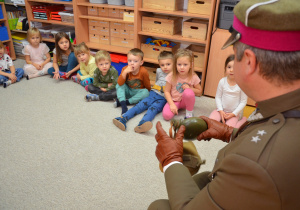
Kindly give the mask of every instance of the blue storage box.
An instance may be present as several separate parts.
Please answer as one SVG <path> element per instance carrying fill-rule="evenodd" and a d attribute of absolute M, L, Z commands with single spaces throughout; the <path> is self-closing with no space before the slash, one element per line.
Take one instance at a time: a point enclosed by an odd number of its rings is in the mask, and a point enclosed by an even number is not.
<path fill-rule="evenodd" d="M 3 13 L 2 10 L 2 5 L 0 5 L 0 19 L 4 19 Z"/>
<path fill-rule="evenodd" d="M 128 64 L 127 60 L 127 56 L 126 55 L 114 54 L 110 54 L 111 58 L 111 65 L 115 67 L 115 68 L 118 72 L 118 75 L 120 75 L 123 67 L 127 66 Z"/>
<path fill-rule="evenodd" d="M 3 41 L 9 40 L 9 38 L 7 28 L 6 26 L 0 26 L 0 40 Z"/>

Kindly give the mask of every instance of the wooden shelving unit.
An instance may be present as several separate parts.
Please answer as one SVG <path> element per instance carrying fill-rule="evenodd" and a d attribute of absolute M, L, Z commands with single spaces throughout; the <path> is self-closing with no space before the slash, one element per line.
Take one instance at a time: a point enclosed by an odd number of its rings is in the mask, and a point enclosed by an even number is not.
<path fill-rule="evenodd" d="M 74 2 L 72 0 L 71 2 L 65 1 L 60 1 L 42 0 L 25 0 L 25 6 L 26 8 L 28 21 L 29 23 L 34 22 L 39 22 L 44 24 L 45 25 L 50 25 L 48 24 L 57 25 L 68 26 L 75 27 L 75 23 L 64 22 L 60 21 L 50 20 L 37 19 L 33 17 L 31 6 L 36 5 L 50 4 L 59 5 L 63 5 L 71 7 L 73 7 Z M 47 38 L 43 38 L 43 41 L 48 42 L 55 42 L 55 40 L 53 39 Z"/>
<path fill-rule="evenodd" d="M 9 39 L 8 40 L 4 40 L 2 41 L 4 44 L 9 46 L 10 56 L 12 60 L 15 60 L 16 58 L 15 51 L 13 45 L 13 43 L 10 30 L 8 21 L 6 12 L 5 8 L 5 4 L 2 2 L 0 2 L 0 4 L 2 9 L 3 17 L 5 18 L 1 19 L 0 20 L 0 24 L 4 24 L 3 23 L 5 24 L 3 25 L 7 27 L 7 31 Z"/>
<path fill-rule="evenodd" d="M 203 15 L 199 14 L 189 13 L 185 9 L 178 11 L 172 11 L 162 10 L 143 8 L 142 5 L 142 1 L 135 1 L 135 31 L 137 32 L 136 43 L 136 47 L 140 48 L 142 43 L 145 39 L 145 37 L 152 37 L 159 38 L 176 42 L 179 42 L 185 44 L 193 44 L 203 46 L 205 46 L 204 67 L 202 68 L 193 68 L 197 72 L 201 72 L 202 76 L 201 83 L 202 91 L 204 88 L 206 74 L 206 70 L 210 45 L 210 40 L 213 26 L 215 10 L 216 0 L 211 0 L 211 10 L 210 15 Z M 207 31 L 207 36 L 206 40 L 195 39 L 183 37 L 181 33 L 173 35 L 169 35 L 149 32 L 142 31 L 142 16 L 149 14 L 154 14 L 167 15 L 181 17 L 187 19 L 191 18 L 195 19 L 199 19 L 207 22 L 208 26 Z M 147 62 L 158 64 L 157 60 L 145 57 L 144 60 Z"/>

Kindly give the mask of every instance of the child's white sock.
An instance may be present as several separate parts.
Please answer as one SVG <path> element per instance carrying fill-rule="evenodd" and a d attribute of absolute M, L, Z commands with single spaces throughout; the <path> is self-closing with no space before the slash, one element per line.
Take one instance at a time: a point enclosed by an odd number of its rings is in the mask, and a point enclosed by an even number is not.
<path fill-rule="evenodd" d="M 3 83 L 3 87 L 5 88 L 11 84 L 11 80 L 9 80 Z"/>
<path fill-rule="evenodd" d="M 186 118 L 194 117 L 193 116 L 193 110 L 191 111 L 186 110 Z"/>

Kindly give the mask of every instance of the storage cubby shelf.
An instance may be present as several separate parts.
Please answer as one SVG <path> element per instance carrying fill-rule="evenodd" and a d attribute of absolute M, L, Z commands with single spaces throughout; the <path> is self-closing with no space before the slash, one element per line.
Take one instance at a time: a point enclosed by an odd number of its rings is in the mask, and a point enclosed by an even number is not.
<path fill-rule="evenodd" d="M 165 14 L 169 15 L 178 16 L 184 17 L 197 18 L 205 20 L 209 20 L 210 16 L 208 15 L 203 15 L 192 13 L 188 13 L 187 10 L 177 11 L 173 11 L 159 10 L 151 9 L 139 8 L 139 11 L 145 12 L 149 12 L 161 14 Z"/>

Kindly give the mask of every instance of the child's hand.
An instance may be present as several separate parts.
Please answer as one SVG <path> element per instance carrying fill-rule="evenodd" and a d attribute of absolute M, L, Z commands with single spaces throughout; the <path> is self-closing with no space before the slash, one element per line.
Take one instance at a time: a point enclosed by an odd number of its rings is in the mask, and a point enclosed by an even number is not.
<path fill-rule="evenodd" d="M 226 124 L 225 123 L 225 119 L 226 113 L 222 110 L 219 111 L 219 112 L 221 116 L 221 119 L 222 123 Z"/>
<path fill-rule="evenodd" d="M 41 65 L 34 63 L 31 64 L 38 70 L 41 70 Z"/>
<path fill-rule="evenodd" d="M 17 77 L 15 75 L 11 73 L 10 75 L 9 73 L 9 78 L 11 81 L 11 83 L 15 83 L 17 81 Z"/>
<path fill-rule="evenodd" d="M 67 78 L 69 78 L 71 74 L 71 72 L 68 72 L 65 74 Z"/>
<path fill-rule="evenodd" d="M 40 69 L 41 67 L 40 71 L 41 70 L 44 68 L 44 64 L 40 64 Z"/>
<path fill-rule="evenodd" d="M 99 89 L 103 91 L 103 92 L 107 92 L 106 88 L 101 88 Z"/>
<path fill-rule="evenodd" d="M 171 104 L 173 105 L 170 105 L 170 109 L 173 114 L 177 115 L 178 113 L 178 109 L 176 105 L 175 104 Z"/>
<path fill-rule="evenodd" d="M 183 84 L 182 87 L 183 90 L 188 89 L 191 87 L 187 84 Z"/>
<path fill-rule="evenodd" d="M 80 74 L 75 75 L 77 76 L 78 81 L 80 81 L 81 80 L 80 75 Z"/>
<path fill-rule="evenodd" d="M 228 120 L 232 118 L 233 117 L 235 117 L 235 114 L 231 113 L 226 113 L 225 116 L 224 116 L 226 120 Z"/>
<path fill-rule="evenodd" d="M 114 84 L 112 83 L 108 83 L 108 87 L 112 86 Z"/>
<path fill-rule="evenodd" d="M 126 70 L 125 68 L 126 73 L 129 73 L 134 71 L 134 68 L 131 66 L 127 66 Z"/>
<path fill-rule="evenodd" d="M 53 78 L 57 80 L 60 78 L 59 72 L 54 72 L 54 74 Z"/>

